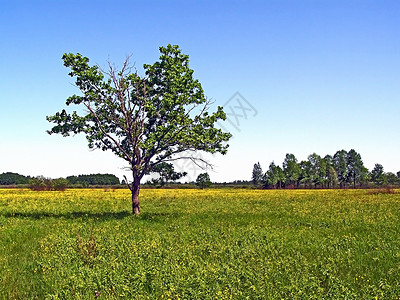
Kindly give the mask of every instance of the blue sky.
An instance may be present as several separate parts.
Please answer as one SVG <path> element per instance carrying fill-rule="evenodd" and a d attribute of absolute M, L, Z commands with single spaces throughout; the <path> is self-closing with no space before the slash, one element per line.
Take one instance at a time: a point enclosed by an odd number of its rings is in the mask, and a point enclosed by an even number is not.
<path fill-rule="evenodd" d="M 398 130 L 400 109 L 400 1 L 152 1 L 0 1 L 0 173 L 10 171 L 26 175 L 55 177 L 93 173 L 113 173 L 123 178 L 125 162 L 106 152 L 88 150 L 84 136 L 68 138 L 48 135 L 44 132 L 52 126 L 44 119 L 65 107 L 65 101 L 68 96 L 78 92 L 61 60 L 62 54 L 66 52 L 80 53 L 90 58 L 93 64 L 105 65 L 108 59 L 120 65 L 128 54 L 139 70 L 144 63 L 152 63 L 159 58 L 158 46 L 177 43 L 184 53 L 190 55 L 190 65 L 203 86 L 206 95 L 219 105 L 223 105 L 238 91 L 255 110 L 240 118 L 235 128 L 229 121 L 224 126 L 234 134 L 227 156 L 209 157 L 216 168 L 210 174 L 213 181 L 227 181 L 238 179 L 250 179 L 253 164 L 259 161 L 265 170 L 271 161 L 281 165 L 286 153 L 293 153 L 301 161 L 314 152 L 323 156 L 344 149 L 354 149 L 360 153 L 366 166 L 371 170 L 375 163 L 381 163 L 387 171 L 400 172 L 400 142 Z"/>

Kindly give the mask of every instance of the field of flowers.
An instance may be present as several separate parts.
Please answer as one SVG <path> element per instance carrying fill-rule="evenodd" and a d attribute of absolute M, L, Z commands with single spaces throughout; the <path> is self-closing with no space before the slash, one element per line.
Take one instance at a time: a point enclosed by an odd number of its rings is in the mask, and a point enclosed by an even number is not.
<path fill-rule="evenodd" d="M 68 190 L 64 192 L 37 192 L 13 189 L 0 189 L 0 299 L 112 299 L 116 298 L 139 299 L 365 299 L 400 299 L 400 193 L 376 193 L 364 190 L 237 190 L 233 189 L 205 190 L 141 190 L 141 215 L 132 217 L 129 190 Z"/>

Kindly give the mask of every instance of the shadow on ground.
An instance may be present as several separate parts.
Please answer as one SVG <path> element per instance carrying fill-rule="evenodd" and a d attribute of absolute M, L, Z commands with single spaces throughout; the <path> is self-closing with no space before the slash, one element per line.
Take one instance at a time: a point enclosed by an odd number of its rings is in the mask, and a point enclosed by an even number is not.
<path fill-rule="evenodd" d="M 76 219 L 80 218 L 107 219 L 122 219 L 132 215 L 129 211 L 111 212 L 85 212 L 81 211 L 60 213 L 45 212 L 37 211 L 34 212 L 14 212 L 0 213 L 0 217 L 1 216 L 8 218 L 17 218 L 26 219 L 24 218 L 33 219 L 53 218 Z"/>
<path fill-rule="evenodd" d="M 0 216 L 7 218 L 31 219 L 35 220 L 48 218 L 77 219 L 95 219 L 102 220 L 119 219 L 123 219 L 127 217 L 134 217 L 144 221 L 159 222 L 171 217 L 175 218 L 180 215 L 177 213 L 151 212 L 144 212 L 137 216 L 133 215 L 130 211 L 108 212 L 86 212 L 82 211 L 59 213 L 37 211 L 34 212 L 12 212 L 0 213 Z"/>

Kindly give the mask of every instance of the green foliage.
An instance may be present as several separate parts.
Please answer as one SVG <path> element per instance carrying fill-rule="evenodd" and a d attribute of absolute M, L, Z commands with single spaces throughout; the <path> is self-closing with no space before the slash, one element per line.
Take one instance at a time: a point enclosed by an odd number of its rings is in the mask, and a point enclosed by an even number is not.
<path fill-rule="evenodd" d="M 302 183 L 304 187 L 310 187 L 312 186 L 311 167 L 311 163 L 308 159 L 307 161 L 301 161 L 299 165 L 301 170 L 299 180 L 300 178 L 300 183 Z"/>
<path fill-rule="evenodd" d="M 275 165 L 274 161 L 269 166 L 268 170 L 265 174 L 265 179 L 266 185 L 267 187 L 280 188 L 282 187 L 282 184 L 285 180 L 285 176 L 283 171 L 280 166 Z"/>
<path fill-rule="evenodd" d="M 263 172 L 260 164 L 259 162 L 255 164 L 254 163 L 252 174 L 252 183 L 256 185 L 261 183 L 263 179 Z"/>
<path fill-rule="evenodd" d="M 27 177 L 19 174 L 17 173 L 8 172 L 0 174 L 0 185 L 10 185 L 27 184 L 29 183 L 30 177 Z"/>
<path fill-rule="evenodd" d="M 390 172 L 389 172 L 385 174 L 387 179 L 388 184 L 392 185 L 393 186 L 399 183 L 399 181 L 397 177 L 394 173 Z"/>
<path fill-rule="evenodd" d="M 155 166 L 154 165 L 153 171 L 154 173 L 158 173 L 159 174 L 159 178 L 157 179 L 153 179 L 152 182 L 154 184 L 160 184 L 160 186 L 163 186 L 170 181 L 174 182 L 175 181 L 187 175 L 187 173 L 185 172 L 175 172 L 174 167 L 172 164 L 164 162 L 163 162 L 159 164 Z"/>
<path fill-rule="evenodd" d="M 338 179 L 337 174 L 333 166 L 332 165 L 328 165 L 327 172 L 327 184 L 328 188 L 335 188 L 339 184 L 339 180 Z"/>
<path fill-rule="evenodd" d="M 68 180 L 64 178 L 60 178 L 52 180 L 52 188 L 57 191 L 65 191 L 65 189 L 67 189 L 70 184 Z"/>
<path fill-rule="evenodd" d="M 139 216 L 131 217 L 126 200 L 128 190 L 107 191 L 99 190 L 68 190 L 62 193 L 14 190 L 0 190 L 0 299 L 94 299 L 98 294 L 100 299 L 331 299 L 398 299 L 400 295 L 400 271 L 398 267 L 400 248 L 398 233 L 400 229 L 400 192 L 372 194 L 367 190 L 334 190 L 330 191 L 213 189 L 205 190 L 142 190 L 144 212 Z"/>
<path fill-rule="evenodd" d="M 367 179 L 368 170 L 364 167 L 361 157 L 362 156 L 353 149 L 351 149 L 347 154 L 347 159 L 348 179 L 347 181 L 355 188 L 357 182 L 362 183 Z"/>
<path fill-rule="evenodd" d="M 69 182 L 68 180 L 64 178 L 60 178 L 52 180 L 53 179 L 42 177 L 44 176 L 33 177 L 29 182 L 29 188 L 34 191 L 49 191 L 53 190 L 58 191 L 65 191 L 65 189 L 69 186 Z"/>
<path fill-rule="evenodd" d="M 383 185 L 387 183 L 387 178 L 385 175 L 383 166 L 380 164 L 375 164 L 375 165 L 372 171 L 371 172 L 371 179 L 375 184 L 379 185 Z"/>
<path fill-rule="evenodd" d="M 38 176 L 31 179 L 30 178 L 29 184 L 29 188 L 34 191 L 48 191 L 52 189 L 53 187 L 53 183 L 51 179 L 50 178 L 46 178 L 42 176 Z"/>
<path fill-rule="evenodd" d="M 208 173 L 202 173 L 200 174 L 199 174 L 196 180 L 196 185 L 203 189 L 210 186 L 211 185 L 211 181 Z"/>
<path fill-rule="evenodd" d="M 297 159 L 294 154 L 286 154 L 285 161 L 284 159 L 283 166 L 283 170 L 285 178 L 285 184 L 288 186 L 298 186 L 298 182 L 301 175 L 301 169 L 299 164 L 298 163 Z"/>
<path fill-rule="evenodd" d="M 341 188 L 345 186 L 347 181 L 348 175 L 347 156 L 347 152 L 344 150 L 339 150 L 341 151 L 337 151 L 333 157 L 333 164 L 336 171 L 339 183 Z"/>
<path fill-rule="evenodd" d="M 309 175 L 308 173 L 310 183 L 314 185 L 315 187 L 323 185 L 325 182 L 326 168 L 327 166 L 325 161 L 318 154 L 314 153 L 308 156 L 309 166 Z"/>
<path fill-rule="evenodd" d="M 69 182 L 70 184 L 77 185 L 89 186 L 92 185 L 119 185 L 120 183 L 119 178 L 112 174 L 92 174 L 88 175 L 69 176 L 66 178 Z"/>

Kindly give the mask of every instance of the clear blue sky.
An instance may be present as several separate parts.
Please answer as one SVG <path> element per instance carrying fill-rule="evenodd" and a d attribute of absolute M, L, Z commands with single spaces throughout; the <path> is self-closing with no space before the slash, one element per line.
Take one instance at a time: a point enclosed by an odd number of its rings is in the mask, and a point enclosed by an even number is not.
<path fill-rule="evenodd" d="M 293 153 L 300 161 L 315 152 L 323 156 L 342 149 L 349 150 L 353 148 L 360 153 L 366 166 L 370 169 L 377 163 L 381 163 L 387 171 L 400 172 L 400 138 L 399 127 L 400 103 L 400 1 L 394 1 L 171 1 L 36 1 L 0 0 L 0 173 L 10 171 L 26 175 L 55 177 L 93 173 L 113 173 L 122 178 L 124 163 L 109 153 L 98 150 L 90 152 L 83 136 L 67 138 L 46 135 L 45 130 L 52 126 L 44 119 L 65 107 L 65 100 L 70 95 L 78 92 L 61 60 L 64 52 L 78 52 L 90 58 L 93 64 L 105 65 L 108 59 L 120 65 L 129 53 L 139 70 L 144 63 L 152 63 L 159 58 L 158 46 L 177 43 L 190 58 L 190 64 L 208 96 L 219 105 L 224 104 L 238 91 L 253 108 L 235 127 L 229 122 L 224 125 L 234 134 L 228 155 L 210 158 L 216 170 L 210 173 L 212 180 L 227 181 L 238 179 L 250 179 L 253 164 L 259 161 L 265 170 L 271 161 L 281 165 L 286 153 Z"/>

